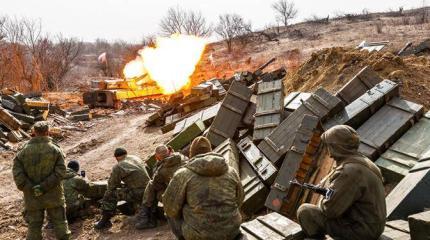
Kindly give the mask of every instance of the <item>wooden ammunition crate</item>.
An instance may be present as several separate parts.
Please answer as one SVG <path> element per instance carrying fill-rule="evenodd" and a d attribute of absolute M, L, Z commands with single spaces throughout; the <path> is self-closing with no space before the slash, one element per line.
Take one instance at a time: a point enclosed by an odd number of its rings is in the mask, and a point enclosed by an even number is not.
<path fill-rule="evenodd" d="M 382 80 L 377 74 L 370 66 L 366 66 L 336 93 L 335 97 L 336 96 L 346 103 L 344 104 L 350 104 L 366 92 L 382 81 Z"/>
<path fill-rule="evenodd" d="M 196 121 L 198 120 L 202 120 L 206 125 L 210 125 L 211 122 L 215 117 L 218 113 L 219 110 L 221 106 L 221 103 L 219 103 L 215 105 L 207 108 L 198 112 L 198 113 L 192 115 L 176 123 L 173 133 L 175 135 L 179 133 L 192 124 Z"/>
<path fill-rule="evenodd" d="M 245 194 L 244 200 L 241 209 L 242 213 L 246 216 L 250 217 L 250 216 L 264 207 L 264 202 L 269 191 L 269 190 L 263 183 L 254 171 L 246 159 L 240 159 L 240 175 L 241 181 Z"/>
<path fill-rule="evenodd" d="M 314 157 L 319 148 L 321 131 L 317 129 L 318 127 L 318 118 L 310 115 L 306 115 L 294 136 L 291 136 L 294 140 L 292 148 L 288 151 L 277 176 L 266 199 L 265 206 L 272 210 L 281 212 L 286 215 L 295 213 L 296 206 L 300 199 L 301 189 L 296 187 L 290 188 L 290 181 L 296 178 L 299 182 L 307 182 L 312 171 L 312 168 L 315 167 Z"/>
<path fill-rule="evenodd" d="M 361 143 L 359 147 L 359 152 L 360 152 L 369 158 L 374 161 L 397 140 L 422 117 L 424 110 L 423 106 L 399 98 L 395 98 L 389 102 L 377 112 L 367 121 L 357 129 L 358 135 L 359 133 Z"/>
<path fill-rule="evenodd" d="M 227 139 L 229 138 L 233 138 L 236 133 L 238 127 L 242 120 L 244 114 L 249 103 L 252 93 L 246 86 L 234 80 L 222 104 L 220 109 L 211 126 L 208 135 L 208 139 L 211 141 L 212 145 L 217 146 Z"/>
<path fill-rule="evenodd" d="M 258 217 L 250 222 L 246 222 L 241 224 L 241 231 L 243 235 L 239 240 L 255 240 L 253 239 L 262 240 L 300 240 L 304 238 L 304 234 L 299 224 L 277 213 L 271 213 L 266 215 Z"/>
<path fill-rule="evenodd" d="M 271 185 L 276 176 L 277 172 L 278 172 L 276 168 L 261 152 L 255 145 L 250 138 L 251 137 L 247 137 L 238 142 L 238 147 L 241 152 L 245 157 L 248 162 L 263 182 L 268 185 Z"/>
<path fill-rule="evenodd" d="M 370 90 L 365 93 L 360 97 L 348 105 L 341 111 L 333 117 L 323 124 L 324 129 L 328 129 L 336 125 L 348 125 L 356 129 L 364 123 L 368 119 L 386 103 L 395 97 L 397 97 L 400 95 L 399 90 L 399 85 L 389 80 L 385 80 L 378 84 Z"/>
<path fill-rule="evenodd" d="M 285 154 L 291 147 L 294 140 L 291 136 L 297 131 L 303 119 L 305 114 L 317 117 L 321 122 L 343 109 L 343 102 L 322 88 L 320 88 L 295 111 L 291 114 L 260 143 L 258 147 L 269 160 L 273 162 L 276 166 L 280 165 Z"/>
<path fill-rule="evenodd" d="M 375 163 L 379 166 L 384 176 L 385 180 L 391 183 L 396 183 L 400 181 L 418 161 L 424 153 L 430 149 L 430 112 L 427 112 L 421 119 L 398 140 L 384 153 L 381 155 Z"/>
<path fill-rule="evenodd" d="M 275 80 L 277 81 L 263 82 L 258 84 L 257 102 L 257 106 L 255 116 L 254 130 L 253 139 L 255 141 L 262 140 L 271 133 L 271 131 L 279 125 L 283 119 L 283 102 L 284 98 L 283 89 L 283 80 Z"/>
<path fill-rule="evenodd" d="M 236 144 L 233 140 L 229 139 L 227 139 L 215 149 L 213 151 L 224 156 L 228 165 L 236 170 L 238 174 L 240 173 L 239 164 L 239 153 Z"/>
<path fill-rule="evenodd" d="M 429 199 L 430 191 L 430 152 L 427 152 L 422 158 L 399 183 L 395 187 L 386 198 L 387 212 L 387 218 L 390 220 L 405 219 L 409 216 L 423 211 L 430 206 L 430 197 Z"/>

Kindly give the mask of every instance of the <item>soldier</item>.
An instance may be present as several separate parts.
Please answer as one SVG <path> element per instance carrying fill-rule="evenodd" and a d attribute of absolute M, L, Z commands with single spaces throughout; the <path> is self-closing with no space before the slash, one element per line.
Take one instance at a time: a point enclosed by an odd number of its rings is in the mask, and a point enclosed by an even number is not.
<path fill-rule="evenodd" d="M 299 222 L 307 236 L 316 239 L 324 239 L 325 233 L 336 239 L 349 239 L 353 240 L 366 239 L 378 239 L 383 232 L 386 219 L 386 207 L 383 182 L 381 172 L 375 164 L 357 151 L 360 144 L 359 137 L 355 130 L 348 126 L 341 125 L 331 128 L 322 135 L 322 141 L 327 148 L 330 155 L 336 162 L 336 167 L 326 178 L 322 183 L 323 186 L 332 189 L 335 193 L 328 199 L 323 199 L 318 206 L 307 204 L 303 204 L 298 210 L 297 214 Z"/>
<path fill-rule="evenodd" d="M 142 201 L 142 197 L 147 184 L 150 179 L 143 162 L 139 157 L 131 155 L 127 155 L 127 151 L 122 148 L 117 148 L 113 154 L 118 162 L 113 168 L 108 183 L 107 190 L 103 197 L 101 205 L 102 213 L 102 217 L 100 221 L 96 223 L 95 228 L 98 229 L 106 229 L 112 226 L 110 219 L 114 216 L 118 201 L 126 201 L 126 208 L 131 209 L 131 213 L 135 211 L 137 207 Z M 122 181 L 124 185 L 121 184 Z"/>
<path fill-rule="evenodd" d="M 80 167 L 78 161 L 74 160 L 68 162 L 66 175 L 64 179 L 63 184 L 65 194 L 66 208 L 67 218 L 69 223 L 81 217 L 88 215 L 88 207 L 90 206 L 90 202 L 94 203 L 98 200 L 102 198 L 106 190 L 105 186 L 97 186 L 78 174 Z"/>
<path fill-rule="evenodd" d="M 142 229 L 155 228 L 157 224 L 156 217 L 156 210 L 158 203 L 158 201 L 162 201 L 161 197 L 168 185 L 175 172 L 181 167 L 185 164 L 188 158 L 183 155 L 179 153 L 175 153 L 172 149 L 164 145 L 161 145 L 156 148 L 155 153 L 155 157 L 157 161 L 154 172 L 153 180 L 149 182 L 145 190 L 142 205 L 139 213 L 137 217 L 137 222 L 135 226 L 138 229 Z"/>
<path fill-rule="evenodd" d="M 234 239 L 239 233 L 239 229 L 241 222 L 241 216 L 239 210 L 244 198 L 244 194 L 238 174 L 234 169 L 228 166 L 223 156 L 212 152 L 211 144 L 207 138 L 203 137 L 197 137 L 192 143 L 190 149 L 190 161 L 182 168 L 175 173 L 163 196 L 164 209 L 173 233 L 180 239 L 185 239 L 189 240 L 200 239 L 214 240 L 223 239 Z"/>
<path fill-rule="evenodd" d="M 65 212 L 65 202 L 62 181 L 66 173 L 66 169 L 63 152 L 59 146 L 55 144 L 49 136 L 49 126 L 47 122 L 37 122 L 33 128 L 34 137 L 22 147 L 14 159 L 13 168 L 13 175 L 16 187 L 24 193 L 24 207 L 25 205 L 24 217 L 28 225 L 28 229 L 27 240 L 37 240 L 42 239 L 42 233 L 41 231 L 44 219 L 45 211 L 47 212 L 49 218 L 52 222 L 57 239 L 70 239 L 71 232 L 69 230 Z"/>

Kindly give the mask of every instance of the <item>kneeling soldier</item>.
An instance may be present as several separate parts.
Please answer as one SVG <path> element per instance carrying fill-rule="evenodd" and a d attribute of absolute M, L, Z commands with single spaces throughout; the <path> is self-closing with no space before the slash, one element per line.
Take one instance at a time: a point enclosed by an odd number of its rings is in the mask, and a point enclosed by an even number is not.
<path fill-rule="evenodd" d="M 137 222 L 135 226 L 138 229 L 144 229 L 153 228 L 157 226 L 156 219 L 156 210 L 158 202 L 162 200 L 161 197 L 168 185 L 175 172 L 187 162 L 188 158 L 181 154 L 175 152 L 170 148 L 164 145 L 161 145 L 156 148 L 155 153 L 155 157 L 157 161 L 155 168 L 154 173 L 153 179 L 149 182 L 145 190 L 142 205 L 139 213 L 137 217 Z"/>
<path fill-rule="evenodd" d="M 103 197 L 101 206 L 102 212 L 102 217 L 100 221 L 96 223 L 95 228 L 98 229 L 106 229 L 112 226 L 110 219 L 114 216 L 118 201 L 126 201 L 127 205 L 132 209 L 136 209 L 138 205 L 140 205 L 142 201 L 142 197 L 146 186 L 149 180 L 149 176 L 143 162 L 139 157 L 131 155 L 127 155 L 127 151 L 122 148 L 116 148 L 114 155 L 118 163 L 113 168 L 108 183 L 107 190 Z M 124 185 L 121 185 L 123 181 Z"/>

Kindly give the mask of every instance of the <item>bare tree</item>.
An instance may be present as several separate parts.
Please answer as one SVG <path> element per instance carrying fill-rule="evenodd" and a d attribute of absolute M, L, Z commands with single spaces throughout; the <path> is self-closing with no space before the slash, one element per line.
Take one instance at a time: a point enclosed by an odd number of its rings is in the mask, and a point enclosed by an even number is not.
<path fill-rule="evenodd" d="M 192 35 L 199 36 L 209 36 L 211 32 L 211 26 L 207 22 L 205 17 L 200 13 L 202 12 L 186 11 L 179 7 L 169 8 L 166 16 L 161 20 L 160 25 L 161 30 L 163 34 L 168 35 L 175 34 L 175 33 Z"/>
<path fill-rule="evenodd" d="M 284 26 L 288 26 L 290 20 L 295 18 L 297 15 L 298 11 L 295 6 L 295 4 L 293 1 L 285 0 L 278 0 L 278 1 L 272 4 L 272 7 L 275 11 L 277 15 L 276 16 L 277 20 L 283 24 Z"/>
<path fill-rule="evenodd" d="M 184 24 L 184 28 L 185 32 L 189 35 L 202 36 L 209 36 L 211 33 L 211 28 L 207 23 L 205 18 L 202 14 L 201 12 L 195 12 L 191 11 L 187 13 L 187 15 L 186 20 Z"/>
<path fill-rule="evenodd" d="M 227 45 L 228 51 L 231 53 L 233 40 L 238 37 L 252 31 L 252 28 L 251 23 L 246 23 L 244 20 L 240 15 L 236 14 L 225 14 L 219 16 L 219 21 L 215 29 L 215 32 L 225 40 Z"/>

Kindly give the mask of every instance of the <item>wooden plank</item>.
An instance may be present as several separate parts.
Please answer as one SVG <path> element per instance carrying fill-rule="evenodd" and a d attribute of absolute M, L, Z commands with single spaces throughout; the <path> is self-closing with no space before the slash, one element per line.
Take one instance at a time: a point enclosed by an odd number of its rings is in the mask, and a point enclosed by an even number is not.
<path fill-rule="evenodd" d="M 206 129 L 205 124 L 200 120 L 198 120 L 188 127 L 183 131 L 168 142 L 167 141 L 166 145 L 172 147 L 173 150 L 178 151 L 185 147 L 189 144 L 197 137 L 201 135 Z M 155 157 L 156 156 L 152 155 L 145 161 L 149 170 L 152 170 L 155 164 Z"/>
<path fill-rule="evenodd" d="M 387 222 L 384 231 L 382 235 L 379 239 L 382 240 L 410 240 L 411 236 L 409 235 L 409 231 L 406 227 L 407 227 L 408 223 L 407 221 L 399 220 L 395 221 L 393 221 Z"/>
<path fill-rule="evenodd" d="M 386 198 L 387 210 L 387 218 L 390 220 L 405 219 L 409 216 L 424 211 L 424 208 L 430 207 L 430 198 L 428 197 L 430 194 L 430 160 L 430 150 L 424 154 L 422 158 L 397 185 Z"/>
<path fill-rule="evenodd" d="M 173 134 L 175 135 L 182 131 L 193 123 L 198 120 L 202 120 L 205 124 L 210 124 L 210 121 L 212 121 L 218 113 L 219 110 L 221 106 L 221 103 L 219 103 L 206 109 L 200 111 L 194 114 L 189 117 L 182 120 L 177 123 L 176 123 Z"/>
<path fill-rule="evenodd" d="M 243 159 L 240 159 L 240 176 L 245 195 L 241 210 L 244 215 L 250 217 L 256 212 L 264 207 L 264 202 L 269 191 L 269 189 L 265 186 L 249 164 L 247 160 Z"/>
<path fill-rule="evenodd" d="M 291 150 L 288 151 L 277 176 L 266 199 L 265 206 L 274 211 L 280 211 L 283 205 L 287 200 L 287 196 L 290 190 L 290 181 L 295 178 L 299 170 L 303 160 L 307 156 L 311 158 L 313 157 L 309 155 L 315 154 L 318 147 L 313 146 L 312 151 L 307 151 L 311 142 L 311 140 L 317 130 L 319 120 L 316 116 L 305 115 L 302 122 L 294 135 L 288 136 L 293 139 Z M 289 200 L 293 201 L 296 199 L 291 199 Z"/>
<path fill-rule="evenodd" d="M 231 139 L 227 139 L 221 144 L 216 148 L 213 151 L 224 156 L 228 165 L 237 171 L 238 175 L 240 173 L 239 164 L 239 152 L 235 142 Z"/>
<path fill-rule="evenodd" d="M 400 95 L 399 90 L 399 85 L 389 80 L 384 80 L 368 91 L 360 97 L 353 102 L 348 105 L 341 111 L 333 117 L 323 124 L 324 129 L 328 129 L 336 125 L 348 125 L 356 129 L 364 123 L 368 119 L 377 111 L 389 101 L 395 97 L 397 97 Z"/>
<path fill-rule="evenodd" d="M 21 125 L 20 121 L 13 116 L 5 109 L 1 107 L 0 108 L 0 123 L 1 123 L 10 130 L 18 130 L 21 126 Z"/>
<path fill-rule="evenodd" d="M 287 151 L 291 148 L 294 139 L 290 137 L 296 132 L 302 121 L 305 114 L 317 117 L 321 122 L 343 109 L 343 102 L 329 93 L 321 88 L 312 94 L 310 98 L 303 103 L 297 110 L 292 113 L 259 144 L 258 147 L 268 159 L 277 165 L 277 166 L 281 164 L 281 160 Z"/>
<path fill-rule="evenodd" d="M 358 98 L 383 80 L 377 74 L 370 66 L 366 66 L 336 93 L 335 96 L 339 97 L 346 104 L 350 104 Z"/>
<path fill-rule="evenodd" d="M 258 85 L 257 102 L 257 106 L 255 116 L 253 139 L 255 141 L 262 140 L 271 133 L 271 131 L 279 125 L 283 119 L 283 102 L 284 98 L 283 89 L 283 80 L 275 80 L 277 81 L 263 82 Z"/>
<path fill-rule="evenodd" d="M 430 211 L 427 211 L 420 213 L 409 216 L 408 219 L 409 224 L 410 228 L 410 234 L 412 239 L 417 240 L 428 240 L 430 237 Z"/>
<path fill-rule="evenodd" d="M 291 112 L 295 111 L 298 108 L 302 105 L 302 103 L 311 97 L 311 93 L 301 92 L 293 92 L 284 98 L 284 106 L 286 111 Z"/>
<path fill-rule="evenodd" d="M 261 152 L 255 145 L 250 138 L 251 137 L 247 137 L 243 139 L 237 144 L 239 149 L 253 169 L 264 183 L 268 185 L 271 185 L 276 176 L 277 172 L 278 172 L 276 168 Z"/>
<path fill-rule="evenodd" d="M 386 181 L 392 183 L 399 182 L 418 161 L 422 154 L 426 152 L 430 147 L 430 138 L 428 137 L 430 133 L 430 112 L 427 112 L 422 119 L 410 129 L 398 140 L 384 153 L 381 155 L 375 163 L 380 167 Z"/>
<path fill-rule="evenodd" d="M 250 100 L 252 93 L 246 86 L 234 80 L 222 104 L 220 109 L 211 126 L 208 134 L 208 138 L 214 146 L 218 146 L 220 144 L 228 138 L 233 138 L 242 119 Z"/>
<path fill-rule="evenodd" d="M 266 239 L 275 240 L 291 240 L 302 239 L 304 238 L 304 234 L 299 224 L 277 213 L 272 213 L 265 215 L 248 222 L 242 223 L 241 227 L 241 231 L 245 238 L 242 239 L 251 239 L 268 240 Z"/>
<path fill-rule="evenodd" d="M 411 128 L 418 119 L 423 115 L 424 109 L 422 105 L 417 104 L 398 98 L 394 98 L 378 111 L 361 126 L 357 130 L 358 135 L 359 133 L 361 143 L 359 147 L 359 152 L 360 152 L 369 158 L 374 161 L 396 141 L 410 128 Z"/>

